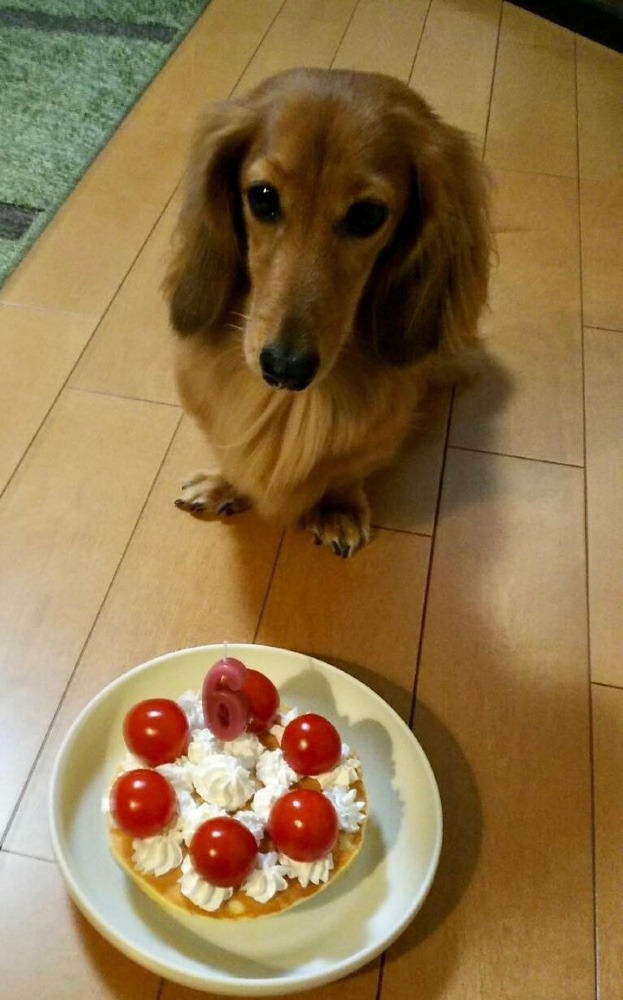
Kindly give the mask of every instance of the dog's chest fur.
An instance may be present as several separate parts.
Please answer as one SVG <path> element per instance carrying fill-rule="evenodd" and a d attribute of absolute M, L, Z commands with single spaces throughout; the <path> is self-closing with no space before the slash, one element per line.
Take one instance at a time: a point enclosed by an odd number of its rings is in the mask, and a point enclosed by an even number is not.
<path fill-rule="evenodd" d="M 392 444 L 406 433 L 408 408 L 395 406 L 396 370 L 386 376 L 375 366 L 369 367 L 363 358 L 345 357 L 322 383 L 300 393 L 271 389 L 246 365 L 240 343 L 229 337 L 215 342 L 197 336 L 177 341 L 176 366 L 178 388 L 185 407 L 191 412 L 207 436 L 222 476 L 253 501 L 255 507 L 265 516 L 285 516 L 289 521 L 304 512 L 296 510 L 296 492 L 308 493 L 311 482 L 317 482 L 318 497 L 343 480 L 362 478 L 386 462 Z M 406 371 L 401 392 L 411 394 L 413 407 L 417 401 L 417 381 Z"/>

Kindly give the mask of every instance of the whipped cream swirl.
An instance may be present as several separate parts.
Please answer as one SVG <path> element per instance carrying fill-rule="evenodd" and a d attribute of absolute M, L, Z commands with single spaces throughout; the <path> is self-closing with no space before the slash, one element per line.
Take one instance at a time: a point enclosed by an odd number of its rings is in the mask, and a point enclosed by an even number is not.
<path fill-rule="evenodd" d="M 191 731 L 204 729 L 205 725 L 201 692 L 197 693 L 187 689 L 177 700 L 178 704 L 186 714 Z"/>
<path fill-rule="evenodd" d="M 337 766 L 331 771 L 315 776 L 323 790 L 337 786 L 347 788 L 351 785 L 359 778 L 360 774 L 361 763 L 359 759 L 351 754 L 348 744 L 342 744 L 341 759 Z"/>
<path fill-rule="evenodd" d="M 223 753 L 233 756 L 245 767 L 250 770 L 254 768 L 264 748 L 257 736 L 253 733 L 245 732 L 232 741 L 227 741 L 220 743 L 220 749 Z"/>
<path fill-rule="evenodd" d="M 281 743 L 283 732 L 288 723 L 298 716 L 300 713 L 298 709 L 294 708 L 279 716 L 279 721 L 275 723 L 271 729 L 270 732 L 277 740 L 280 745 Z"/>
<path fill-rule="evenodd" d="M 220 752 L 220 744 L 209 729 L 205 728 L 192 731 L 192 738 L 187 751 L 187 756 L 189 761 L 194 764 L 201 764 L 209 757 Z"/>
<path fill-rule="evenodd" d="M 255 812 L 250 810 L 241 810 L 236 813 L 234 818 L 250 830 L 259 846 L 260 843 L 264 836 L 265 830 L 265 824 Z"/>
<path fill-rule="evenodd" d="M 333 855 L 330 854 L 319 860 L 312 862 L 300 862 L 289 858 L 283 854 L 279 854 L 279 861 L 285 868 L 287 876 L 297 879 L 303 888 L 307 887 L 310 883 L 316 885 L 327 882 L 331 871 L 334 866 Z"/>
<path fill-rule="evenodd" d="M 256 790 L 256 784 L 247 769 L 234 756 L 217 753 L 192 766 L 192 775 L 194 788 L 205 801 L 219 806 L 229 811 L 234 811 L 241 808 L 253 795 Z"/>
<path fill-rule="evenodd" d="M 175 791 L 178 803 L 178 811 L 180 815 L 192 806 L 193 802 L 192 794 L 193 790 L 193 782 L 189 764 L 186 758 L 180 758 L 180 760 L 175 762 L 159 765 L 154 769 L 168 780 L 173 787 Z"/>
<path fill-rule="evenodd" d="M 233 895 L 233 889 L 215 886 L 204 880 L 194 868 L 188 854 L 181 863 L 181 876 L 179 880 L 180 891 L 197 906 L 209 912 L 215 911 Z"/>
<path fill-rule="evenodd" d="M 198 804 L 191 800 L 191 804 L 181 813 L 178 823 L 182 838 L 185 843 L 188 847 L 197 829 L 208 820 L 227 815 L 227 811 L 212 803 L 202 802 Z"/>
<path fill-rule="evenodd" d="M 249 896 L 261 904 L 265 904 L 278 892 L 287 888 L 288 884 L 285 876 L 287 869 L 279 861 L 277 852 L 273 851 L 258 855 L 258 866 L 248 877 L 242 885 L 242 890 Z"/>
<path fill-rule="evenodd" d="M 129 751 L 127 751 L 119 765 L 119 774 L 128 772 L 134 770 L 148 767 L 140 758 Z"/>
<path fill-rule="evenodd" d="M 139 872 L 160 876 L 182 865 L 183 853 L 181 846 L 181 832 L 177 829 L 172 829 L 160 834 L 150 837 L 133 839 L 133 864 Z"/>
<path fill-rule="evenodd" d="M 284 789 L 277 785 L 270 785 L 259 788 L 253 796 L 251 803 L 251 809 L 259 818 L 265 824 L 267 824 L 272 807 L 276 801 L 284 793 Z"/>
<path fill-rule="evenodd" d="M 357 790 L 353 788 L 346 788 L 339 786 L 324 791 L 325 796 L 331 801 L 336 811 L 340 829 L 349 832 L 356 832 L 365 819 L 365 802 L 356 799 Z"/>
<path fill-rule="evenodd" d="M 256 772 L 259 779 L 264 786 L 277 786 L 283 793 L 298 780 L 298 775 L 285 760 L 281 749 L 264 750 L 257 761 Z"/>

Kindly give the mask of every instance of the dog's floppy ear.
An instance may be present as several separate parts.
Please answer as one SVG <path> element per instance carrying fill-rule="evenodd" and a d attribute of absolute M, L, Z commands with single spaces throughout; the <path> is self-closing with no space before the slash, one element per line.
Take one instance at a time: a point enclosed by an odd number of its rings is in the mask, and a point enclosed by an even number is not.
<path fill-rule="evenodd" d="M 486 300 L 491 250 L 488 185 L 486 175 L 467 138 L 459 131 L 440 122 L 414 94 L 411 107 L 399 109 L 398 125 L 408 144 L 412 178 L 410 198 L 390 245 L 379 256 L 361 303 L 358 327 L 369 348 L 381 359 L 394 366 L 412 364 L 443 345 L 450 350 L 475 339 L 478 316 Z"/>
<path fill-rule="evenodd" d="M 170 304 L 171 322 L 178 333 L 187 334 L 216 325 L 227 310 L 233 294 L 244 278 L 245 247 L 238 186 L 239 162 L 256 129 L 256 114 L 242 101 L 230 101 L 213 105 L 206 113 L 197 132 L 192 150 L 187 174 L 185 195 L 175 235 L 173 257 L 164 285 Z"/>

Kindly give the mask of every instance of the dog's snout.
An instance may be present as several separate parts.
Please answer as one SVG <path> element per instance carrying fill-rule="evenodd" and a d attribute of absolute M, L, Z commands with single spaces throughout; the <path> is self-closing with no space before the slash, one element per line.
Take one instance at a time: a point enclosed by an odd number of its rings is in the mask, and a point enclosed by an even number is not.
<path fill-rule="evenodd" d="M 317 354 L 309 351 L 301 351 L 279 341 L 274 341 L 263 348 L 260 354 L 260 365 L 263 377 L 268 384 L 276 388 L 284 388 L 296 391 L 304 389 L 311 383 L 319 367 L 319 358 Z"/>

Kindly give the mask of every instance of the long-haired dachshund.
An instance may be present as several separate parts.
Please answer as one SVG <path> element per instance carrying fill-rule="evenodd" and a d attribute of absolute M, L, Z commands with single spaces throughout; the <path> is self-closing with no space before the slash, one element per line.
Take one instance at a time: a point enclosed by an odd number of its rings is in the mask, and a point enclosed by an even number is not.
<path fill-rule="evenodd" d="M 165 284 L 176 336 L 176 372 L 181 401 L 208 437 L 217 465 L 190 478 L 176 503 L 185 509 L 229 514 L 253 505 L 261 514 L 310 531 L 316 541 L 347 557 L 369 540 L 371 519 L 363 478 L 389 462 L 406 435 L 432 369 L 470 367 L 477 350 L 477 320 L 486 298 L 491 247 L 487 182 L 481 165 L 464 134 L 440 121 L 423 100 L 401 82 L 381 75 L 342 71 L 295 70 L 271 78 L 244 97 L 213 105 L 203 119 L 193 148 L 174 255 Z"/>

